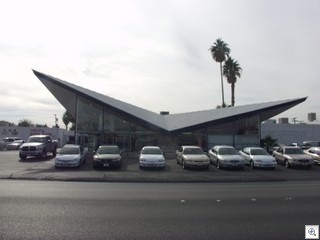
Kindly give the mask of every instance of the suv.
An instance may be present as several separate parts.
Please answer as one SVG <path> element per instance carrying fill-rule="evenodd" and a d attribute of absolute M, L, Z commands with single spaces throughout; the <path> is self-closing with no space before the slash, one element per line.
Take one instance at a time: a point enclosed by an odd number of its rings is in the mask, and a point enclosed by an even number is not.
<path fill-rule="evenodd" d="M 28 141 L 20 146 L 19 151 L 19 155 L 22 160 L 24 160 L 29 156 L 39 157 L 39 158 L 43 159 L 47 157 L 47 153 L 49 152 L 53 153 L 52 154 L 54 158 L 56 155 L 57 146 L 57 142 L 53 141 L 49 135 L 34 135 L 29 137 Z"/>

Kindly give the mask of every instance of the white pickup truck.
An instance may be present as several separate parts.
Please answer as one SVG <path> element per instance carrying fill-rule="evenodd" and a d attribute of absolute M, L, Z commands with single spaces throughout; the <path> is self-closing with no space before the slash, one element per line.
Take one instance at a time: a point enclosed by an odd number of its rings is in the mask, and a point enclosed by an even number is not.
<path fill-rule="evenodd" d="M 48 135 L 34 135 L 29 137 L 28 141 L 20 146 L 19 151 L 19 155 L 22 160 L 25 160 L 28 156 L 32 156 L 44 159 L 47 157 L 47 153 L 51 152 L 54 158 L 56 155 L 57 146 L 57 142 L 52 141 L 51 137 Z"/>

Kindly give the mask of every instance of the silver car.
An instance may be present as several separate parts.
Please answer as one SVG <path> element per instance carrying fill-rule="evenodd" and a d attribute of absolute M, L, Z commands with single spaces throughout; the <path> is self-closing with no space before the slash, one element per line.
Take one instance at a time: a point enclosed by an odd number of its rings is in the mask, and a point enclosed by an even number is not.
<path fill-rule="evenodd" d="M 21 145 L 26 141 L 22 140 L 14 140 L 13 142 L 7 143 L 7 150 L 18 150 Z"/>
<path fill-rule="evenodd" d="M 311 168 L 314 163 L 314 162 L 311 156 L 307 155 L 300 147 L 286 146 L 280 146 L 277 150 L 273 151 L 273 155 L 276 159 L 277 163 L 284 164 L 286 168 L 294 167 L 297 166 Z"/>
<path fill-rule="evenodd" d="M 63 146 L 54 159 L 54 164 L 56 168 L 63 167 L 80 167 L 86 160 L 86 152 L 82 146 L 73 144 L 68 144 L 64 146 Z"/>
<path fill-rule="evenodd" d="M 247 147 L 242 150 L 239 151 L 239 154 L 245 159 L 245 163 L 251 167 L 252 169 L 256 167 L 259 168 L 271 168 L 275 169 L 277 165 L 276 159 L 272 156 L 264 149 L 260 147 Z"/>
<path fill-rule="evenodd" d="M 218 169 L 225 168 L 236 168 L 243 169 L 245 165 L 245 161 L 243 157 L 238 153 L 234 147 L 225 145 L 217 145 L 210 149 L 208 153 L 209 155 L 210 161 L 213 165 L 214 163 Z"/>
<path fill-rule="evenodd" d="M 208 169 L 210 164 L 209 158 L 208 157 L 204 151 L 198 146 L 180 146 L 176 152 L 176 161 L 179 165 L 180 163 L 184 169 L 189 168 L 203 168 Z"/>
<path fill-rule="evenodd" d="M 165 159 L 164 154 L 161 149 L 157 146 L 144 146 L 140 152 L 139 157 L 139 167 L 140 169 L 146 167 L 164 168 L 165 166 Z"/>
<path fill-rule="evenodd" d="M 312 147 L 308 149 L 304 151 L 304 152 L 312 157 L 314 161 L 314 163 L 320 165 L 320 147 Z"/>

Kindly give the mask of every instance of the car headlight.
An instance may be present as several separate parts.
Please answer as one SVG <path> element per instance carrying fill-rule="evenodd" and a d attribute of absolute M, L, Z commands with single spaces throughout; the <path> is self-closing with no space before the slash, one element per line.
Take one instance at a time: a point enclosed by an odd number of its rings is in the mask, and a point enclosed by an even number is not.
<path fill-rule="evenodd" d="M 112 160 L 114 161 L 117 162 L 115 161 L 120 161 L 122 159 L 119 157 L 117 157 Z"/>
<path fill-rule="evenodd" d="M 157 161 L 159 162 L 164 162 L 164 159 L 162 158 Z"/>
<path fill-rule="evenodd" d="M 144 158 L 140 158 L 140 161 L 143 162 L 146 160 Z"/>

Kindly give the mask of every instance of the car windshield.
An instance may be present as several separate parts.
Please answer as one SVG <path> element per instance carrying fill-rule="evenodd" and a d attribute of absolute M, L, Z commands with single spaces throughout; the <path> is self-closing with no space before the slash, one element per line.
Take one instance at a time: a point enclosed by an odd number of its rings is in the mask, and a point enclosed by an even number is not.
<path fill-rule="evenodd" d="M 79 153 L 79 148 L 73 147 L 65 147 L 61 149 L 59 153 L 60 154 L 67 155 L 65 154 L 70 155 L 78 155 Z"/>
<path fill-rule="evenodd" d="M 263 149 L 252 149 L 251 151 L 251 155 L 269 155 L 268 152 L 267 152 Z"/>
<path fill-rule="evenodd" d="M 319 155 L 320 153 L 320 148 L 315 148 L 310 150 L 314 152 L 314 153 Z"/>
<path fill-rule="evenodd" d="M 144 154 L 160 155 L 162 154 L 161 150 L 157 148 L 146 148 L 142 150 L 141 153 Z"/>
<path fill-rule="evenodd" d="M 118 147 L 104 146 L 103 147 L 99 147 L 97 151 L 98 154 L 119 154 L 119 149 Z"/>
<path fill-rule="evenodd" d="M 285 149 L 285 154 L 303 154 L 303 150 L 299 148 L 289 148 Z"/>
<path fill-rule="evenodd" d="M 41 137 L 30 137 L 28 141 L 29 142 L 33 142 L 44 143 L 45 142 L 45 138 Z"/>
<path fill-rule="evenodd" d="M 220 148 L 219 151 L 219 155 L 238 155 L 238 152 L 233 148 Z"/>
<path fill-rule="evenodd" d="M 199 155 L 204 154 L 203 150 L 199 148 L 188 148 L 184 149 L 184 154 L 189 155 Z"/>

